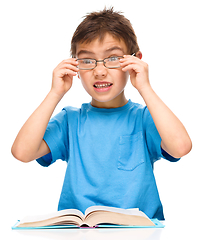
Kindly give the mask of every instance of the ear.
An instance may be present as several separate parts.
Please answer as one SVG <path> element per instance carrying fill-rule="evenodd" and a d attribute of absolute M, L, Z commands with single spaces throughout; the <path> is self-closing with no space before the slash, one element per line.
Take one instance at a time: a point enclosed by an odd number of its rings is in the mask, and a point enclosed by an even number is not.
<path fill-rule="evenodd" d="M 142 59 L 142 53 L 143 52 L 139 51 L 136 53 L 136 57 L 139 57 L 137 58 Z"/>

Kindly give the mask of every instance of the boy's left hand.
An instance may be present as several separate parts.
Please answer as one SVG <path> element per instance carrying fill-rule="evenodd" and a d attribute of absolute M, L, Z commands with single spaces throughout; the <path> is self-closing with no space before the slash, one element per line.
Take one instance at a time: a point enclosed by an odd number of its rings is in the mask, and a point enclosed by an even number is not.
<path fill-rule="evenodd" d="M 148 87 L 150 87 L 149 77 L 148 70 L 148 64 L 144 62 L 137 57 L 129 55 L 124 55 L 124 58 L 120 59 L 120 64 L 122 68 L 122 71 L 126 72 L 127 71 L 128 71 L 130 75 L 130 79 L 133 86 L 140 92 L 144 89 Z"/>

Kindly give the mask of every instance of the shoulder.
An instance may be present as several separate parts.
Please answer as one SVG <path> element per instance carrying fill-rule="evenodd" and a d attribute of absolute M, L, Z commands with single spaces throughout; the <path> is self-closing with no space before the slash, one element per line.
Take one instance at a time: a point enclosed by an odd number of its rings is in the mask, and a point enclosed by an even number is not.
<path fill-rule="evenodd" d="M 149 110 L 146 105 L 144 105 L 137 103 L 132 103 L 129 108 L 128 110 L 129 118 L 131 122 L 135 122 L 136 126 L 138 126 L 142 125 L 144 129 L 145 128 L 151 125 L 154 125 L 154 123 L 151 115 L 149 111 Z"/>
<path fill-rule="evenodd" d="M 87 103 L 83 103 L 80 108 L 71 106 L 67 106 L 62 109 L 62 111 L 65 111 L 69 113 L 79 113 L 84 110 L 88 111 L 87 110 L 89 109 L 89 105 L 91 105 Z"/>
<path fill-rule="evenodd" d="M 52 117 L 50 121 L 51 123 L 54 122 L 58 121 L 59 122 L 67 121 L 68 119 L 72 119 L 77 117 L 81 115 L 82 112 L 87 111 L 88 107 L 88 104 L 82 104 L 81 108 L 80 108 L 69 106 L 64 107 L 61 111 Z"/>
<path fill-rule="evenodd" d="M 67 107 L 65 107 L 59 112 L 51 118 L 49 124 L 60 124 L 64 122 L 67 122 L 68 118 L 73 117 L 71 116 L 76 116 L 76 113 L 77 115 L 80 111 L 80 109 L 69 106 Z"/>
<path fill-rule="evenodd" d="M 78 113 L 80 110 L 80 108 L 78 108 L 70 106 L 67 106 L 63 108 L 62 111 L 63 112 L 66 114 L 72 113 L 70 114 L 74 113 Z"/>
<path fill-rule="evenodd" d="M 88 104 L 82 104 L 81 108 L 79 108 L 71 106 L 67 106 L 62 109 L 62 111 L 65 113 L 63 114 L 72 115 L 78 115 L 82 113 L 80 112 L 87 111 L 88 107 Z"/>
<path fill-rule="evenodd" d="M 131 112 L 129 113 L 136 116 L 136 117 L 138 116 L 142 118 L 149 113 L 147 106 L 142 105 L 142 104 L 131 102 L 129 106 L 128 112 Z"/>
<path fill-rule="evenodd" d="M 82 104 L 81 108 L 74 107 L 72 106 L 67 106 L 62 109 L 62 114 L 66 116 L 66 118 L 71 120 L 74 119 L 78 118 L 82 115 L 84 115 L 84 113 L 88 112 L 89 106 L 88 108 L 88 104 L 84 103 L 86 104 Z"/>
<path fill-rule="evenodd" d="M 139 114 L 143 117 L 141 118 L 148 120 L 146 119 L 152 118 L 150 113 L 149 110 L 146 105 L 144 105 L 137 103 L 132 103 L 131 108 L 130 106 L 130 111 L 134 111 L 136 115 L 137 114 Z"/>

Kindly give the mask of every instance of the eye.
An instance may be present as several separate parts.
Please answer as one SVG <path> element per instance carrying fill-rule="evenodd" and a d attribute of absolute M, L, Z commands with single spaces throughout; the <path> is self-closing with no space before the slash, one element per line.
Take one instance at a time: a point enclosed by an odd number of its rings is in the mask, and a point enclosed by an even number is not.
<path fill-rule="evenodd" d="M 86 65 L 90 64 L 94 64 L 94 60 L 88 59 L 83 59 L 82 62 L 84 64 L 88 64 Z"/>
<path fill-rule="evenodd" d="M 109 61 L 114 62 L 112 61 L 116 61 L 120 58 L 119 57 L 113 56 L 109 58 Z"/>

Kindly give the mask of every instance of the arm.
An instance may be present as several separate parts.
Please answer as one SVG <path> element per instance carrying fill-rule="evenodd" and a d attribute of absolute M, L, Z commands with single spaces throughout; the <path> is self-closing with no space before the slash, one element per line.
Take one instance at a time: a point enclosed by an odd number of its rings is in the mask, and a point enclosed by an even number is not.
<path fill-rule="evenodd" d="M 192 146 L 191 140 L 185 128 L 178 118 L 174 114 L 157 95 L 153 90 L 149 82 L 148 71 L 148 65 L 140 60 L 139 58 L 131 56 L 125 56 L 123 60 L 121 60 L 121 64 L 124 72 L 129 71 L 130 75 L 130 79 L 133 86 L 138 90 L 145 102 L 149 110 L 158 131 L 162 140 L 161 143 L 161 147 L 172 156 L 176 158 L 179 158 L 187 154 L 191 150 Z"/>
<path fill-rule="evenodd" d="M 23 162 L 29 162 L 40 157 L 45 155 L 50 152 L 49 147 L 43 139 L 48 123 L 55 108 L 64 95 L 72 86 L 73 76 L 76 76 L 76 72 L 78 72 L 77 64 L 76 59 L 69 59 L 62 62 L 54 69 L 53 74 L 52 86 L 50 91 L 44 100 L 37 109 L 36 109 L 23 126 L 19 132 L 13 144 L 12 149 L 12 153 L 14 157 Z"/>

